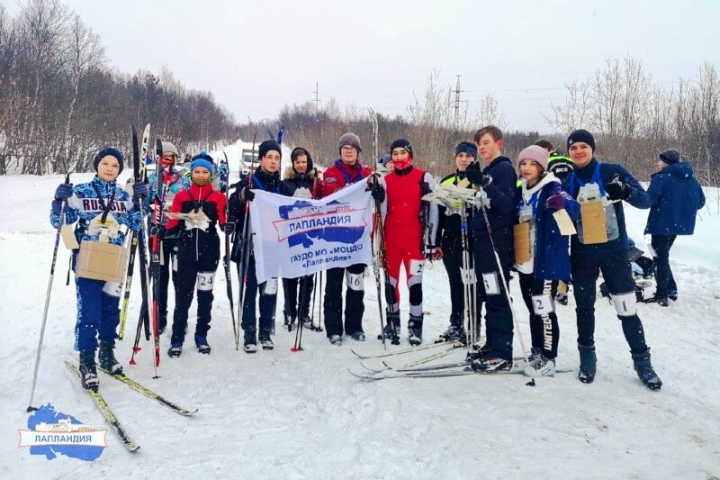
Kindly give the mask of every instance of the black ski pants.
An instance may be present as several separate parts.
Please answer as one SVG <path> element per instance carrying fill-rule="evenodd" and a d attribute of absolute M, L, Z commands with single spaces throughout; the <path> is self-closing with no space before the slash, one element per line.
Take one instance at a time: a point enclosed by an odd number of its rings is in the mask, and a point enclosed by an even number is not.
<path fill-rule="evenodd" d="M 299 316 L 301 318 L 309 317 L 310 300 L 313 292 L 313 275 L 309 275 L 298 278 L 283 279 L 284 303 L 284 311 L 289 317 L 296 318 Z"/>
<path fill-rule="evenodd" d="M 485 316 L 487 343 L 493 354 L 508 361 L 512 361 L 513 321 L 512 310 L 508 300 L 508 286 L 502 280 L 501 271 L 508 282 L 510 277 L 510 269 L 514 260 L 514 241 L 512 229 L 509 227 L 493 230 L 493 242 L 498 255 L 497 260 L 489 235 L 475 236 L 473 240 L 473 253 L 478 286 L 476 319 L 480 322 L 483 302 L 487 311 Z"/>
<path fill-rule="evenodd" d="M 323 306 L 327 336 L 338 335 L 342 336 L 344 332 L 351 334 L 359 332 L 364 332 L 362 322 L 364 311 L 364 273 L 366 266 L 362 264 L 356 264 L 346 268 L 332 268 L 327 270 L 324 302 Z M 347 286 L 345 293 L 344 325 L 343 321 L 343 282 L 346 278 Z"/>
<path fill-rule="evenodd" d="M 542 352 L 547 359 L 555 359 L 557 355 L 559 338 L 559 328 L 556 314 L 554 308 L 554 300 L 557 293 L 558 281 L 536 279 L 533 274 L 519 273 L 519 279 L 520 287 L 523 300 L 529 312 L 529 321 L 531 333 L 532 346 Z"/>
<path fill-rule="evenodd" d="M 451 307 L 451 323 L 456 322 L 461 326 L 463 322 L 465 305 L 465 287 L 463 282 L 461 273 L 463 252 L 461 238 L 458 236 L 453 236 L 447 235 L 442 237 L 441 246 L 443 253 L 442 260 L 448 275 L 450 289 Z"/>
<path fill-rule="evenodd" d="M 643 326 L 636 312 L 635 282 L 632 276 L 632 271 L 626 249 L 613 252 L 594 252 L 579 248 L 573 248 L 571 252 L 571 262 L 574 297 L 576 301 L 576 305 L 578 336 L 578 344 L 582 346 L 594 346 L 595 316 L 595 303 L 597 296 L 597 280 L 601 271 L 618 317 L 621 321 L 625 338 L 633 353 L 639 354 L 647 351 Z"/>
<path fill-rule="evenodd" d="M 656 298 L 667 299 L 670 292 L 677 293 L 677 286 L 670 266 L 669 259 L 670 250 L 676 239 L 676 235 L 651 235 L 651 243 L 655 251 L 657 256 L 655 260 L 656 264 L 656 290 L 655 294 Z"/>
<path fill-rule="evenodd" d="M 214 278 L 220 261 L 217 257 L 208 255 L 200 255 L 199 260 L 182 259 L 178 264 L 176 282 L 176 294 L 172 333 L 172 342 L 183 342 L 186 334 L 189 309 L 192 303 L 194 291 L 197 283 L 197 322 L 195 336 L 206 337 L 210 327 L 212 304 L 214 298 L 213 294 Z"/>

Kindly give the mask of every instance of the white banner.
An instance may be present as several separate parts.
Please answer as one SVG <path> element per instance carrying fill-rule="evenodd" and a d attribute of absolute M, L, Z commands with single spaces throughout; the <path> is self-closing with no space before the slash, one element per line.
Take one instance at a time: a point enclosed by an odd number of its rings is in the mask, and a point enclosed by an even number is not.
<path fill-rule="evenodd" d="M 370 265 L 373 258 L 370 238 L 372 230 L 373 215 L 371 194 L 366 190 L 366 181 L 361 181 L 320 200 L 304 199 L 278 195 L 254 189 L 255 197 L 250 206 L 257 281 L 261 283 L 271 278 L 296 278 L 334 267 L 345 267 L 359 263 Z"/>

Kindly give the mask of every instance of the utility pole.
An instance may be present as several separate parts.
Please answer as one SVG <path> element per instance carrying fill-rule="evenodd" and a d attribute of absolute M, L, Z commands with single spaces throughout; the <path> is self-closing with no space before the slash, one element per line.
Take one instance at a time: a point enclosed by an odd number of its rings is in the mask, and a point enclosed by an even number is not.
<path fill-rule="evenodd" d="M 315 96 L 315 101 L 314 99 L 315 106 L 316 112 L 315 110 L 316 116 L 319 114 L 319 106 L 320 102 L 319 95 L 319 85 L 316 81 L 316 87 L 314 92 Z"/>
<path fill-rule="evenodd" d="M 457 80 L 455 92 L 455 100 L 454 104 L 455 112 L 455 128 L 459 130 L 460 108 L 460 95 L 462 91 L 460 85 L 460 75 L 457 75 Z"/>

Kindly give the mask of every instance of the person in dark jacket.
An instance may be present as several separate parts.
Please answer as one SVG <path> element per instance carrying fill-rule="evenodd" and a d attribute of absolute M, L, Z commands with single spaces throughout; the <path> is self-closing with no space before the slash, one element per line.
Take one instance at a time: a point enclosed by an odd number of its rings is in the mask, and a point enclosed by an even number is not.
<path fill-rule="evenodd" d="M 287 185 L 282 182 L 280 176 L 281 146 L 273 140 L 266 140 L 259 145 L 258 152 L 260 168 L 253 173 L 250 178 L 243 178 L 233 186 L 235 190 L 229 198 L 229 212 L 230 220 L 240 227 L 235 233 L 232 260 L 238 263 L 238 274 L 241 279 L 246 279 L 242 309 L 241 326 L 244 332 L 244 352 L 249 353 L 256 353 L 258 340 L 264 350 L 272 350 L 274 346 L 271 337 L 275 320 L 278 280 L 274 278 L 258 285 L 255 272 L 255 259 L 249 218 L 245 220 L 246 210 L 246 202 L 251 202 L 255 195 L 253 190 L 257 189 L 282 195 L 291 196 Z M 256 316 L 256 297 L 259 297 L 259 322 Z M 246 253 L 248 257 L 244 266 Z M 247 230 L 241 227 L 246 224 Z M 250 236 L 246 240 L 243 236 Z M 247 271 L 243 270 L 247 264 Z M 243 251 L 244 247 L 250 250 Z"/>
<path fill-rule="evenodd" d="M 548 169 L 548 151 L 539 146 L 534 145 L 524 149 L 518 156 L 518 166 L 522 181 L 516 192 L 517 210 L 517 225 L 515 235 L 515 268 L 519 273 L 521 294 L 530 315 L 529 319 L 532 341 L 531 357 L 525 367 L 525 374 L 532 377 L 554 376 L 559 338 L 559 329 L 554 303 L 558 282 L 570 277 L 569 238 L 561 234 L 560 229 L 552 214 L 564 208 L 576 220 L 579 215 L 579 207 L 576 201 L 562 190 L 560 181 Z"/>
<path fill-rule="evenodd" d="M 439 218 L 438 238 L 436 245 L 440 246 L 440 254 L 447 273 L 450 287 L 451 312 L 448 329 L 439 338 L 445 341 L 465 341 L 466 335 L 464 324 L 466 307 L 465 302 L 465 288 L 462 271 L 463 265 L 463 247 L 468 250 L 469 269 L 472 269 L 472 237 L 467 226 L 471 213 L 470 209 L 466 209 L 466 220 L 465 229 L 463 233 L 461 216 L 463 204 L 459 202 L 457 206 L 447 207 L 442 205 L 438 206 Z M 455 155 L 456 171 L 446 176 L 441 180 L 440 185 L 448 185 L 473 187 L 466 178 L 466 169 L 477 160 L 477 148 L 475 144 L 470 142 L 460 142 L 455 149 Z"/>
<path fill-rule="evenodd" d="M 628 256 L 628 241 L 622 200 L 626 201 L 637 208 L 646 209 L 650 207 L 650 198 L 637 181 L 626 169 L 619 165 L 599 162 L 594 156 L 595 140 L 591 133 L 583 129 L 572 131 L 567 141 L 568 151 L 575 164 L 575 171 L 562 182 L 565 190 L 579 201 L 582 215 L 576 226 L 578 233 L 571 238 L 571 268 L 576 304 L 580 366 L 578 377 L 582 383 L 592 383 L 596 373 L 596 358 L 594 337 L 595 325 L 595 311 L 594 306 L 597 296 L 597 280 L 601 271 L 622 327 L 627 342 L 630 347 L 635 369 L 639 377 L 648 388 L 658 390 L 663 384 L 651 365 L 650 351 L 646 344 L 642 322 L 636 312 L 635 284 Z"/>
<path fill-rule="evenodd" d="M 466 175 L 470 182 L 481 189 L 480 194 L 487 195 L 481 206 L 473 214 L 471 221 L 475 272 L 478 282 L 477 318 L 479 323 L 483 302 L 486 306 L 486 344 L 480 349 L 479 357 L 473 361 L 473 369 L 489 373 L 498 370 L 509 370 L 512 365 L 513 323 L 513 312 L 509 302 L 508 283 L 513 259 L 513 228 L 517 174 L 510 159 L 501 155 L 503 144 L 502 130 L 494 126 L 486 126 L 477 131 L 474 138 L 480 156 L 485 164 L 481 171 L 477 163 L 467 168 Z"/>
<path fill-rule="evenodd" d="M 658 171 L 652 175 L 648 191 L 651 203 L 645 234 L 651 234 L 651 243 L 656 255 L 656 294 L 647 302 L 656 302 L 662 306 L 668 306 L 669 299 L 678 300 L 678 289 L 669 262 L 669 253 L 678 235 L 692 235 L 694 231 L 697 211 L 705 205 L 705 197 L 701 187 L 693 174 L 693 170 L 690 164 L 683 160 L 679 151 L 675 149 L 669 149 L 660 153 L 657 165 Z"/>
<path fill-rule="evenodd" d="M 225 210 L 226 201 L 224 195 L 214 189 L 212 183 L 215 170 L 211 157 L 205 153 L 201 153 L 192 158 L 190 171 L 192 182 L 189 189 L 182 190 L 174 197 L 167 223 L 158 234 L 162 238 L 176 238 L 177 252 L 177 272 L 176 295 L 172 329 L 171 346 L 167 353 L 171 357 L 180 357 L 187 327 L 189 309 L 193 299 L 193 291 L 197 288 L 197 321 L 194 338 L 196 346 L 201 353 L 208 354 L 212 351 L 207 341 L 207 334 L 210 328 L 214 279 L 219 264 L 220 252 L 220 243 L 216 225 L 222 229 L 233 229 L 234 225 L 226 225 Z"/>
<path fill-rule="evenodd" d="M 296 198 L 312 199 L 320 196 L 320 183 L 317 172 L 314 167 L 312 158 L 309 152 L 300 146 L 291 151 L 291 159 L 292 165 L 285 170 L 285 177 L 282 182 L 287 188 L 287 193 Z M 313 290 L 313 275 L 309 275 L 299 278 L 283 279 L 284 305 L 284 324 L 291 332 L 296 322 L 299 317 L 299 327 L 312 325 L 309 315 L 311 297 Z"/>

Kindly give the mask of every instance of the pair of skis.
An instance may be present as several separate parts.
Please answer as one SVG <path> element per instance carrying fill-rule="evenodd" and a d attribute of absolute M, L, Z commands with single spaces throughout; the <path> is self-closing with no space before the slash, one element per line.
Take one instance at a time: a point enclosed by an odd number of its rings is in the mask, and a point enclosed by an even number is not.
<path fill-rule="evenodd" d="M 444 357 L 464 346 L 461 342 L 438 342 L 438 343 L 387 352 L 383 352 L 378 354 L 364 355 L 352 350 L 355 355 L 362 359 L 382 359 L 427 350 L 434 350 L 444 346 L 440 351 L 403 365 L 399 367 L 393 367 L 383 360 L 383 368 L 376 369 L 360 364 L 366 371 L 360 372 L 349 370 L 352 375 L 363 380 L 372 381 L 393 378 L 428 378 L 473 375 L 480 374 L 484 375 L 501 374 L 522 374 L 524 370 L 516 365 L 510 370 L 503 370 L 485 373 L 473 370 L 470 366 L 470 362 L 467 358 L 461 361 L 421 366 Z M 562 369 L 556 368 L 556 374 L 573 372 L 575 369 Z M 516 357 L 512 361 L 524 361 L 525 357 Z"/>
<path fill-rule="evenodd" d="M 116 416 L 102 395 L 99 390 L 85 390 L 89 395 L 108 423 L 112 428 L 120 439 L 127 450 L 131 452 L 135 452 L 141 447 L 133 441 Z M 112 375 L 108 374 L 109 376 L 127 385 L 134 390 L 151 399 L 180 415 L 189 417 L 196 413 L 198 409 L 192 410 L 186 409 L 165 398 L 134 380 L 124 374 Z M 66 365 L 71 372 L 80 380 L 80 373 L 78 368 L 75 364 L 65 361 Z"/>

